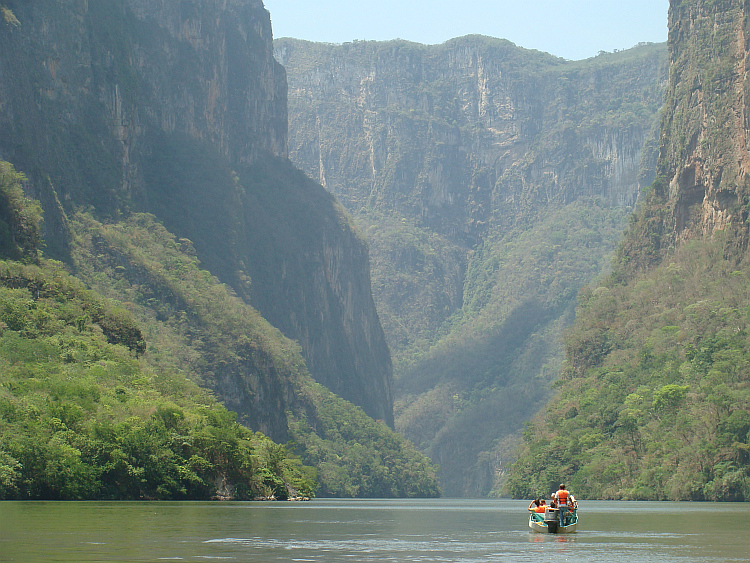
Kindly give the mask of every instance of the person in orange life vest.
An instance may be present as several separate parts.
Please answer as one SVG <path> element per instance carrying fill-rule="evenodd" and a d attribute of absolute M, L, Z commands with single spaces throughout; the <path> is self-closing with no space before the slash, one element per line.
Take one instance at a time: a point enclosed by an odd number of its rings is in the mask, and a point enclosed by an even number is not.
<path fill-rule="evenodd" d="M 536 499 L 530 503 L 528 509 L 533 512 L 538 513 L 544 513 L 546 509 L 545 499 Z"/>
<path fill-rule="evenodd" d="M 532 514 L 532 520 L 536 522 L 541 522 L 544 520 L 544 516 L 546 507 L 545 501 L 542 499 L 536 499 L 530 503 L 528 509 Z"/>
<path fill-rule="evenodd" d="M 558 491 L 553 495 L 559 509 L 559 518 L 560 526 L 563 526 L 565 517 L 568 511 L 574 507 L 574 499 L 564 484 L 560 484 Z"/>

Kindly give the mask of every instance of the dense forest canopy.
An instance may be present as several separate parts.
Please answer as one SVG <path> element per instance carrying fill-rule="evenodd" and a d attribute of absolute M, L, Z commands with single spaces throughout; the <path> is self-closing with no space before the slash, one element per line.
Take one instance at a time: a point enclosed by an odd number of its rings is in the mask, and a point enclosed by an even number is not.
<path fill-rule="evenodd" d="M 141 332 L 130 313 L 115 302 L 103 299 L 66 273 L 57 263 L 44 261 L 42 266 L 0 261 L 0 360 L 2 375 L 0 385 L 0 497 L 4 499 L 138 499 L 283 498 L 315 495 L 315 473 L 282 446 L 237 424 L 235 414 L 226 410 L 211 395 L 180 374 L 163 370 L 153 371 L 136 358 L 146 350 Z"/>
<path fill-rule="evenodd" d="M 351 497 L 438 496 L 434 467 L 405 440 L 382 423 L 374 421 L 359 408 L 338 397 L 310 378 L 297 344 L 287 339 L 225 286 L 200 267 L 188 240 L 177 239 L 149 215 L 134 215 L 129 220 L 113 225 L 102 225 L 84 214 L 74 220 L 74 232 L 78 235 L 73 258 L 78 275 L 100 293 L 123 300 L 135 312 L 150 344 L 143 359 L 159 369 L 189 374 L 199 382 L 217 390 L 225 404 L 238 410 L 241 421 L 251 427 L 279 424 L 287 428 L 286 434 L 305 462 L 318 468 L 319 495 Z M 282 392 L 296 397 L 287 409 L 279 408 L 281 398 L 263 388 L 271 385 L 244 372 L 250 359 L 268 366 L 282 382 Z M 264 393 L 270 412 L 259 414 L 242 409 L 242 393 Z"/>
<path fill-rule="evenodd" d="M 557 397 L 548 409 L 528 427 L 520 461 L 514 467 L 506 491 L 520 497 L 545 495 L 560 482 L 568 483 L 579 498 L 699 500 L 750 500 L 750 344 L 747 327 L 750 296 L 748 285 L 750 270 L 746 256 L 726 260 L 727 233 L 718 233 L 712 240 L 694 241 L 683 245 L 659 266 L 619 284 L 613 276 L 604 284 L 581 291 L 576 324 L 566 335 L 566 364 L 557 386 Z"/>
<path fill-rule="evenodd" d="M 401 437 L 309 378 L 298 348 L 198 265 L 190 241 L 173 236 L 149 215 L 135 215 L 127 222 L 105 225 L 82 213 L 71 221 L 74 236 L 73 265 L 77 276 L 91 285 L 91 291 L 64 270 L 61 263 L 37 258 L 39 248 L 29 247 L 35 266 L 9 261 L 0 263 L 0 361 L 3 365 L 0 435 L 2 498 L 29 499 L 241 499 L 328 496 L 438 496 L 433 467 Z M 238 423 L 257 425 L 273 423 L 228 411 L 200 384 L 222 389 L 217 381 L 241 370 L 247 356 L 265 357 L 299 399 L 293 411 L 279 413 L 288 429 L 291 447 L 318 470 L 306 465 L 288 449 Z M 15 206 L 27 206 L 38 220 L 38 204 L 19 194 L 21 177 L 8 163 L 2 163 L 3 188 L 13 188 Z M 226 396 L 226 403 L 237 404 L 241 396 Z M 1 240 L 8 249 L 9 229 Z M 138 277 L 138 284 L 126 281 L 131 275 Z"/>

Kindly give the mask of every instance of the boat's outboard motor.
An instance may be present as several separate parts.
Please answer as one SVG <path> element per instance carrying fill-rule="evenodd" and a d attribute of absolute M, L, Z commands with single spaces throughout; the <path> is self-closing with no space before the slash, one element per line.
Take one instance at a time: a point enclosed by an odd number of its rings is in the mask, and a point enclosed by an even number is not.
<path fill-rule="evenodd" d="M 548 533 L 557 533 L 558 529 L 559 519 L 558 509 L 548 508 L 545 511 L 545 515 L 544 520 L 546 525 L 548 529 Z"/>

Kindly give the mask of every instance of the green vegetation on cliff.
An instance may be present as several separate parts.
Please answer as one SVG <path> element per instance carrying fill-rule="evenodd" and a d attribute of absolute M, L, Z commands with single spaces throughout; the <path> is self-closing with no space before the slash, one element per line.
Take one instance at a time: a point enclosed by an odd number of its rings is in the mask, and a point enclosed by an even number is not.
<path fill-rule="evenodd" d="M 579 201 L 554 211 L 533 227 L 490 238 L 472 256 L 465 278 L 463 307 L 444 323 L 440 340 L 410 365 L 404 367 L 398 385 L 401 395 L 396 405 L 397 420 L 408 436 L 433 459 L 440 460 L 443 481 L 457 488 L 464 485 L 464 493 L 476 495 L 496 478 L 494 468 L 501 458 L 512 458 L 513 435 L 549 396 L 549 385 L 559 371 L 562 354 L 560 332 L 571 322 L 577 290 L 606 267 L 607 246 L 612 249 L 619 234 L 624 210 L 602 207 L 591 201 Z M 485 477 L 474 480 L 466 479 L 467 460 L 472 458 L 471 472 Z"/>
<path fill-rule="evenodd" d="M 292 496 L 438 496 L 434 467 L 402 437 L 310 379 L 298 345 L 284 337 L 230 289 L 200 267 L 191 240 L 173 236 L 150 214 L 134 214 L 121 222 L 104 224 L 81 212 L 69 222 L 72 234 L 71 257 L 75 278 L 62 269 L 62 263 L 43 260 L 36 266 L 10 261 L 0 263 L 0 497 L 24 499 L 133 499 L 286 498 Z M 26 209 L 32 226 L 41 218 L 37 203 L 22 196 L 20 183 L 24 178 L 2 162 L 3 182 L 0 216 L 13 218 Z M 250 427 L 291 442 L 284 448 Z M 38 248 L 29 244 L 19 256 L 37 257 Z M 19 255 L 18 246 L 4 244 L 6 254 Z M 217 392 L 230 411 L 205 389 L 206 385 Z"/>
<path fill-rule="evenodd" d="M 2 14 L 3 19 L 8 25 L 15 26 L 19 26 L 20 24 L 13 11 L 8 8 L 4 5 L 0 4 L 0 14 Z"/>
<path fill-rule="evenodd" d="M 702 500 L 750 500 L 750 342 L 748 338 L 750 255 L 736 256 L 728 261 L 724 254 L 729 233 L 717 233 L 713 239 L 687 242 L 658 265 L 621 284 L 613 277 L 599 287 L 581 290 L 577 321 L 566 337 L 567 361 L 557 388 L 558 395 L 545 413 L 527 428 L 521 458 L 514 468 L 506 490 L 515 497 L 533 497 L 547 494 L 560 482 L 568 483 L 579 498 Z"/>
<path fill-rule="evenodd" d="M 173 366 L 157 366 L 144 360 L 146 345 L 141 328 L 123 304 L 102 297 L 68 274 L 57 261 L 39 260 L 41 208 L 37 202 L 24 197 L 21 184 L 26 179 L 7 162 L 0 162 L 0 257 L 37 263 L 28 265 L 17 261 L 0 261 L 0 499 L 139 499 L 282 498 L 314 495 L 316 486 L 313 468 L 302 466 L 299 458 L 271 440 L 238 424 L 235 416 Z"/>
<path fill-rule="evenodd" d="M 329 497 L 388 498 L 431 498 L 441 496 L 436 477 L 437 470 L 427 457 L 418 452 L 410 442 L 387 427 L 384 423 L 371 419 L 359 408 L 335 395 L 319 384 L 308 380 L 304 388 L 304 395 L 315 407 L 315 411 L 290 415 L 290 433 L 304 461 L 317 469 L 320 484 L 319 495 Z"/>
<path fill-rule="evenodd" d="M 147 209 L 159 218 L 170 232 L 190 239 L 203 267 L 229 286 L 271 324 L 300 345 L 309 372 L 318 381 L 339 395 L 359 405 L 372 417 L 393 425 L 390 391 L 392 371 L 389 352 L 375 311 L 370 288 L 366 245 L 354 227 L 350 217 L 335 198 L 284 159 L 265 157 L 249 165 L 239 164 L 232 166 L 211 146 L 182 135 L 161 135 L 158 142 L 159 150 L 147 162 L 144 171 L 148 184 L 154 187 Z M 334 312 L 348 309 L 350 317 L 360 319 L 352 323 Z"/>
<path fill-rule="evenodd" d="M 670 6 L 670 74 L 661 128 L 658 176 L 633 215 L 614 264 L 612 275 L 601 285 L 581 291 L 577 322 L 566 336 L 566 364 L 557 386 L 559 395 L 527 429 L 521 458 L 514 467 L 506 490 L 515 496 L 544 495 L 562 479 L 581 497 L 647 499 L 750 501 L 750 344 L 748 326 L 750 319 L 750 272 L 746 124 L 740 117 L 748 112 L 746 71 L 740 62 L 747 57 L 748 5 L 740 0 L 674 0 Z"/>
<path fill-rule="evenodd" d="M 22 184 L 26 179 L 24 175 L 16 171 L 9 162 L 0 161 L 0 256 L 26 262 L 36 262 L 42 242 L 41 226 L 42 216 L 42 210 L 38 202 L 25 197 Z"/>
<path fill-rule="evenodd" d="M 298 345 L 283 336 L 231 290 L 201 268 L 188 239 L 177 239 L 150 215 L 141 214 L 117 224 L 104 225 L 83 214 L 72 223 L 77 234 L 74 255 L 77 274 L 100 293 L 124 301 L 138 319 L 149 345 L 143 360 L 156 369 L 183 373 L 215 390 L 225 405 L 238 411 L 239 421 L 253 428 L 266 428 L 273 436 L 284 436 L 305 462 L 318 468 L 319 495 L 348 497 L 439 496 L 434 467 L 405 440 L 382 423 L 374 421 L 361 410 L 310 379 Z M 256 365 L 263 367 L 269 377 L 259 378 Z"/>
<path fill-rule="evenodd" d="M 180 374 L 164 371 L 154 372 L 133 356 L 141 348 L 140 331 L 129 313 L 115 303 L 101 299 L 51 261 L 40 267 L 0 261 L 0 499 L 190 499 L 313 496 L 315 489 L 314 473 L 280 445 L 237 424 L 235 414 L 228 411 L 206 392 Z"/>

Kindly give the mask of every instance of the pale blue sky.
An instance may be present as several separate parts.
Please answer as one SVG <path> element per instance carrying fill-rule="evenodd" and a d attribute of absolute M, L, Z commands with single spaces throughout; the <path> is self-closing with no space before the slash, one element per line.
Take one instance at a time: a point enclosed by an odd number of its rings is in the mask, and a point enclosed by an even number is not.
<path fill-rule="evenodd" d="M 356 40 L 386 40 L 399 38 L 426 44 L 437 44 L 452 38 L 470 34 L 479 34 L 508 39 L 522 47 L 544 51 L 572 60 L 594 56 L 600 51 L 629 48 L 640 42 L 662 42 L 667 40 L 668 0 L 394 0 L 263 0 L 270 13 L 275 37 L 289 37 L 323 42 L 340 43 Z"/>

